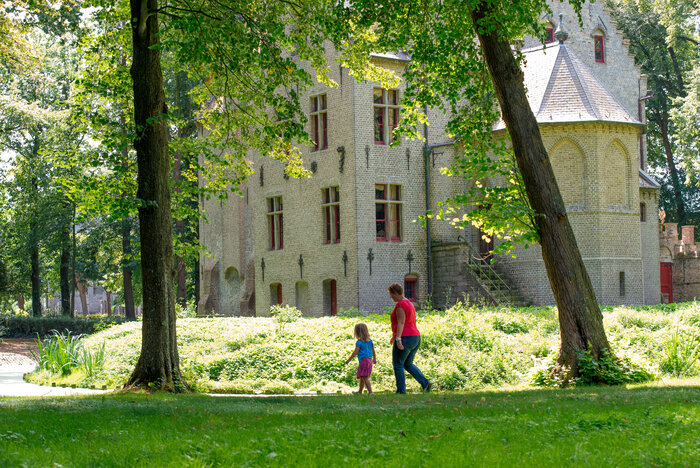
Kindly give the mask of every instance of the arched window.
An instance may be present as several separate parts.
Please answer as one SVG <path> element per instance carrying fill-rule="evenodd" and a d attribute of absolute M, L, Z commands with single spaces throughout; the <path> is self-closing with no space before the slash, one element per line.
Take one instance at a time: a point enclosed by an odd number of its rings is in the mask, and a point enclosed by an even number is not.
<path fill-rule="evenodd" d="M 601 63 L 605 63 L 605 41 L 604 37 L 602 33 L 596 32 L 593 37 L 594 41 L 594 52 L 595 62 Z"/>
<path fill-rule="evenodd" d="M 645 203 L 640 203 L 640 222 L 645 222 L 646 220 L 646 207 Z"/>

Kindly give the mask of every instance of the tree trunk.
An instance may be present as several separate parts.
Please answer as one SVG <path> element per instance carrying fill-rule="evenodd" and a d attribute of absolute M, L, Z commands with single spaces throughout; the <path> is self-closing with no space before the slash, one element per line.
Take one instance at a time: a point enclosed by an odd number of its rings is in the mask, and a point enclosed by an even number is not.
<path fill-rule="evenodd" d="M 89 309 L 87 299 L 87 284 L 83 281 L 76 277 L 76 284 L 79 294 L 81 302 L 81 309 L 84 316 L 87 316 L 89 313 Z"/>
<path fill-rule="evenodd" d="M 519 67 L 509 43 L 500 38 L 497 31 L 489 31 L 488 20 L 492 13 L 493 4 L 482 2 L 476 10 L 470 12 L 497 95 L 503 118 L 511 138 L 517 164 L 522 175 L 529 202 L 536 214 L 534 218 L 545 265 L 558 310 L 561 341 L 558 363 L 568 369 L 566 377 L 578 376 L 579 354 L 589 348 L 594 358 L 598 359 L 602 351 L 610 349 L 603 325 L 603 320 L 590 279 L 583 263 L 548 156 L 544 147 L 537 122 L 528 103 L 523 83 L 523 74 Z"/>
<path fill-rule="evenodd" d="M 32 315 L 38 317 L 42 315 L 41 294 L 40 264 L 39 257 L 38 223 L 38 221 L 34 215 L 33 218 L 30 222 L 30 255 L 31 273 L 32 305 Z"/>
<path fill-rule="evenodd" d="M 61 305 L 61 314 L 69 316 L 72 315 L 71 306 L 71 286 L 70 282 L 71 250 L 71 224 L 66 218 L 66 221 L 62 227 L 61 238 L 61 251 L 59 271 L 60 281 Z"/>
<path fill-rule="evenodd" d="M 111 296 L 111 292 L 107 290 L 105 290 L 106 296 L 106 310 L 107 316 L 112 316 Z"/>
<path fill-rule="evenodd" d="M 175 272 L 174 268 L 170 197 L 170 165 L 165 115 L 167 111 L 163 86 L 158 33 L 158 0 L 130 0 L 132 27 L 133 59 L 131 70 L 134 93 L 134 111 L 136 131 L 135 145 L 138 167 L 138 198 L 144 202 L 139 208 L 143 297 L 143 320 L 141 354 L 135 368 L 128 381 L 127 386 L 149 388 L 153 385 L 162 389 L 176 391 L 186 388 L 180 370 L 176 336 L 176 318 L 173 285 Z"/>
<path fill-rule="evenodd" d="M 669 124 L 667 107 L 665 99 L 662 98 L 661 103 L 662 111 L 662 115 L 659 122 L 667 164 L 671 178 L 676 207 L 677 221 L 679 226 L 685 225 L 686 216 L 684 202 L 681 189 L 681 185 L 674 159 L 669 136 L 668 125 Z"/>
<path fill-rule="evenodd" d="M 25 300 L 23 296 L 24 295 L 19 294 L 17 297 L 18 308 L 23 311 L 25 310 Z"/>
<path fill-rule="evenodd" d="M 123 262 L 122 267 L 123 283 L 125 307 L 125 317 L 130 320 L 136 320 L 135 305 L 134 306 L 133 285 L 131 268 L 127 263 L 131 258 L 131 244 L 130 240 L 131 236 L 131 228 L 130 219 L 127 215 L 122 222 L 122 232 Z"/>
<path fill-rule="evenodd" d="M 76 316 L 75 300 L 76 282 L 76 269 L 75 260 L 77 252 L 76 227 L 75 221 L 76 215 L 76 207 L 75 203 L 72 203 L 72 215 L 71 219 L 72 233 L 72 245 L 71 268 L 71 275 L 70 277 L 74 279 L 71 283 L 70 302 L 70 314 L 72 318 Z"/>

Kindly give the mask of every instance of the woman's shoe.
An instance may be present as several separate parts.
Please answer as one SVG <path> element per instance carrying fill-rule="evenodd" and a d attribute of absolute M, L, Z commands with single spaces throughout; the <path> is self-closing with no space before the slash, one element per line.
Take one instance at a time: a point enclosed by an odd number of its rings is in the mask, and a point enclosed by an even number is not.
<path fill-rule="evenodd" d="M 426 393 L 431 391 L 433 385 L 432 382 L 428 382 L 428 384 L 423 388 L 423 392 Z"/>

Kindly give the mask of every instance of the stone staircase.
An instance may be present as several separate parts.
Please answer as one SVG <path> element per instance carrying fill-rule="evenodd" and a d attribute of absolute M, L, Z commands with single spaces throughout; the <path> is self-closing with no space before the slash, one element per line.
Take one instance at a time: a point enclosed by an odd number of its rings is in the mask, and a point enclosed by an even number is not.
<path fill-rule="evenodd" d="M 495 304 L 507 304 L 516 307 L 526 307 L 530 305 L 520 294 L 516 287 L 510 284 L 508 280 L 495 269 L 493 265 L 484 260 L 467 245 L 466 261 L 466 266 L 474 278 L 479 284 L 487 297 Z"/>

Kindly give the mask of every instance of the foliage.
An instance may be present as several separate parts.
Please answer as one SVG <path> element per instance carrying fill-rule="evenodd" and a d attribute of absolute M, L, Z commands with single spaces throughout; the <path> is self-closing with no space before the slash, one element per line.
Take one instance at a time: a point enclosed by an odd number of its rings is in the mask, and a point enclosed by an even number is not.
<path fill-rule="evenodd" d="M 696 365 L 700 360 L 700 334 L 694 330 L 689 333 L 680 332 L 676 330 L 666 343 L 663 344 L 663 358 L 660 364 L 661 370 L 665 372 L 678 377 L 686 375 L 693 375 L 696 371 Z"/>
<path fill-rule="evenodd" d="M 579 361 L 579 375 L 575 384 L 586 385 L 598 384 L 617 385 L 628 383 L 643 382 L 653 380 L 654 376 L 649 372 L 641 368 L 637 368 L 629 362 L 618 359 L 604 349 L 599 360 L 595 360 L 590 351 L 582 352 Z"/>
<path fill-rule="evenodd" d="M 178 341 L 184 376 L 199 390 L 221 393 L 261 393 L 266 386 L 285 382 L 297 392 L 331 392 L 351 390 L 356 384 L 355 365 L 343 365 L 354 344 L 352 333 L 357 317 L 300 318 L 284 324 L 284 333 L 279 333 L 275 318 L 222 317 L 178 320 Z M 556 359 L 559 336 L 556 311 L 549 307 L 520 309 L 464 306 L 460 304 L 444 312 L 417 312 L 423 342 L 415 362 L 441 391 L 464 391 L 528 384 L 540 370 L 538 384 L 557 385 L 548 374 Z M 668 372 L 662 368 L 663 348 L 674 330 L 700 333 L 700 303 L 608 308 L 604 313 L 606 327 L 614 350 L 619 357 L 616 368 L 603 361 L 600 372 L 604 379 L 633 382 Z M 122 385 L 137 359 L 141 337 L 137 321 L 116 326 L 85 339 L 87 347 L 94 349 L 105 343 L 105 367 L 94 376 L 82 379 L 82 385 L 94 384 L 115 387 Z M 377 391 L 393 389 L 394 381 L 389 345 L 390 325 L 388 315 L 378 314 L 361 318 L 368 326 L 379 357 L 371 379 Z M 61 381 L 56 376 L 38 375 L 32 378 L 39 382 Z M 409 388 L 419 392 L 419 386 L 408 378 Z"/>
<path fill-rule="evenodd" d="M 647 160 L 649 167 L 662 184 L 660 204 L 667 212 L 667 222 L 692 223 L 694 217 L 690 217 L 688 211 L 700 211 L 700 201 L 697 195 L 698 171 L 698 149 L 696 144 L 698 99 L 697 78 L 700 71 L 700 56 L 697 45 L 700 40 L 696 27 L 697 12 L 688 7 L 691 3 L 683 0 L 677 2 L 638 0 L 608 0 L 612 15 L 630 42 L 630 51 L 634 54 L 637 63 L 648 77 L 648 88 L 652 95 L 646 102 L 647 129 Z"/>
<path fill-rule="evenodd" d="M 354 307 L 353 307 L 346 309 L 340 308 L 338 312 L 338 316 L 343 317 L 360 317 L 363 315 L 361 311 Z"/>
<path fill-rule="evenodd" d="M 287 305 L 273 305 L 270 309 L 270 315 L 274 317 L 276 323 L 281 326 L 287 323 L 291 323 L 296 321 L 302 317 L 301 311 L 295 307 Z"/>
<path fill-rule="evenodd" d="M 65 316 L 46 316 L 42 317 L 7 315 L 0 315 L 0 326 L 5 327 L 5 336 L 14 338 L 25 337 L 33 337 L 37 335 L 44 337 L 50 335 L 53 330 L 65 330 L 74 335 L 88 335 L 109 328 L 110 326 L 123 323 L 126 319 L 120 316 L 80 317 L 73 318 Z"/>
<path fill-rule="evenodd" d="M 105 352 L 104 342 L 93 351 L 84 347 L 82 335 L 73 335 L 68 331 L 64 334 L 53 330 L 50 336 L 43 340 L 36 337 L 37 353 L 30 351 L 38 365 L 38 369 L 61 375 L 68 375 L 75 369 L 80 369 L 88 376 L 92 376 L 96 372 L 101 369 L 104 362 Z"/>
<path fill-rule="evenodd" d="M 194 300 L 189 300 L 184 306 L 179 303 L 176 303 L 176 313 L 178 319 L 183 318 L 191 318 L 196 317 L 197 313 L 197 305 Z"/>
<path fill-rule="evenodd" d="M 375 394 L 372 398 L 353 395 L 336 395 L 313 397 L 217 398 L 201 395 L 172 395 L 112 394 L 75 398 L 0 398 L 0 441 L 8 464 L 20 466 L 114 466 L 141 462 L 157 466 L 298 466 L 321 467 L 361 463 L 371 466 L 405 467 L 407 446 L 421 465 L 446 467 L 467 466 L 672 466 L 688 464 L 697 459 L 697 442 L 700 438 L 698 419 L 700 388 L 698 378 L 662 386 L 657 384 L 627 388 L 591 387 L 579 389 L 484 392 L 444 395 L 413 395 Z M 52 437 L 37 437 L 38 429 Z"/>

